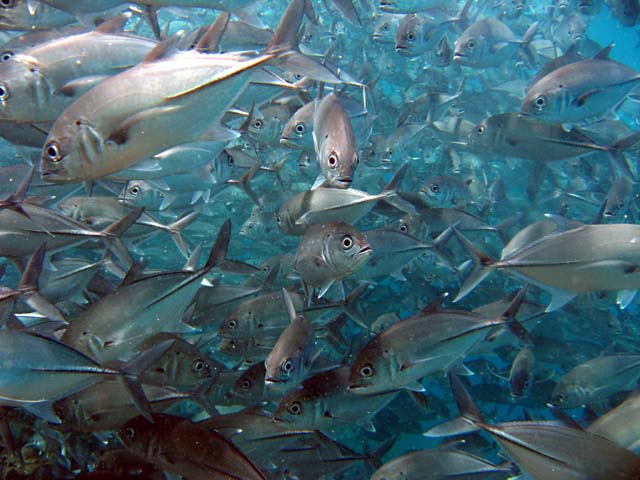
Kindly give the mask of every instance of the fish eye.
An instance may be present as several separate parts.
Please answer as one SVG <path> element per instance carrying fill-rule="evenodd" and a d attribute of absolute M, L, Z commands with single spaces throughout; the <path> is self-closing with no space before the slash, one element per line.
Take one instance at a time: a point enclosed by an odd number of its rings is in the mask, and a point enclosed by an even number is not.
<path fill-rule="evenodd" d="M 337 152 L 333 152 L 329 155 L 328 159 L 328 163 L 331 169 L 336 168 L 336 167 L 338 163 L 338 155 L 335 153 Z"/>
<path fill-rule="evenodd" d="M 241 382 L 240 386 L 243 390 L 247 390 L 251 389 L 252 384 L 250 380 L 246 379 Z"/>
<path fill-rule="evenodd" d="M 16 5 L 16 1 L 14 0 L 0 0 L 0 8 L 12 8 Z"/>
<path fill-rule="evenodd" d="M 406 35 L 406 39 L 411 42 L 413 42 L 415 39 L 415 34 L 411 31 L 409 31 Z"/>
<path fill-rule="evenodd" d="M 300 122 L 295 125 L 295 129 L 296 133 L 300 134 L 304 134 L 306 130 L 306 126 L 305 126 L 304 122 Z"/>
<path fill-rule="evenodd" d="M 232 166 L 234 163 L 234 158 L 231 154 L 227 154 L 227 162 L 229 166 Z"/>
<path fill-rule="evenodd" d="M 2 102 L 6 101 L 9 97 L 9 88 L 7 88 L 7 85 L 1 82 L 0 83 L 0 102 Z"/>
<path fill-rule="evenodd" d="M 367 363 L 361 368 L 359 372 L 361 376 L 366 377 L 371 377 L 373 374 L 373 367 L 371 363 Z"/>
<path fill-rule="evenodd" d="M 547 102 L 547 100 L 545 96 L 544 95 L 540 95 L 536 97 L 534 101 L 535 104 L 538 109 L 541 109 L 545 107 Z"/>
<path fill-rule="evenodd" d="M 50 141 L 45 147 L 44 150 L 44 154 L 47 160 L 55 163 L 60 162 L 62 158 L 60 153 L 60 149 L 58 143 L 54 141 Z"/>
<path fill-rule="evenodd" d="M 262 272 L 267 273 L 269 270 L 269 266 L 267 265 L 265 265 L 261 267 Z"/>
<path fill-rule="evenodd" d="M 287 359 L 282 365 L 282 370 L 286 373 L 290 373 L 294 368 L 293 362 L 291 360 Z"/>
<path fill-rule="evenodd" d="M 466 45 L 466 46 L 469 50 L 473 50 L 476 46 L 476 44 L 475 40 L 469 40 Z"/>
<path fill-rule="evenodd" d="M 5 51 L 0 54 L 0 60 L 1 62 L 5 62 L 9 60 L 9 59 L 13 57 L 14 53 L 10 51 Z"/>
<path fill-rule="evenodd" d="M 298 73 L 299 74 L 295 74 L 294 77 L 297 80 L 301 80 L 305 77 L 303 75 Z M 309 37 L 312 38 L 312 37 L 313 36 Z"/>
<path fill-rule="evenodd" d="M 253 122 L 252 126 L 256 129 L 260 129 L 262 128 L 264 123 L 263 122 L 261 119 L 257 119 Z"/>
<path fill-rule="evenodd" d="M 10 96 L 8 87 L 2 82 L 0 82 L 0 101 L 2 102 L 6 101 L 9 97 Z"/>
<path fill-rule="evenodd" d="M 252 230 L 254 226 L 253 223 L 248 223 L 247 226 L 247 228 L 251 230 L 251 228 Z"/>
<path fill-rule="evenodd" d="M 193 361 L 192 366 L 192 370 L 195 372 L 200 372 L 206 368 L 207 366 L 206 362 L 201 359 L 197 359 Z"/>
<path fill-rule="evenodd" d="M 227 326 L 232 329 L 235 329 L 237 325 L 237 322 L 234 320 L 230 320 L 227 322 Z"/>
<path fill-rule="evenodd" d="M 132 440 L 135 438 L 135 432 L 134 428 L 130 427 L 126 427 L 124 431 L 124 435 L 127 439 Z"/>
<path fill-rule="evenodd" d="M 129 189 L 129 191 L 132 195 L 137 196 L 141 193 L 141 190 L 139 186 L 137 184 Z"/>
<path fill-rule="evenodd" d="M 526 380 L 528 381 L 525 381 L 524 385 L 525 389 L 528 389 L 530 386 L 530 381 Z"/>
<path fill-rule="evenodd" d="M 347 235 L 348 236 L 343 237 L 342 241 L 342 245 L 345 250 L 346 250 L 350 249 L 353 245 L 354 244 L 353 240 L 351 236 Z"/>
<path fill-rule="evenodd" d="M 382 30 L 384 31 L 388 31 L 389 29 L 389 24 L 387 23 L 383 23 L 382 26 Z"/>
<path fill-rule="evenodd" d="M 485 132 L 485 127 L 483 125 L 479 125 L 476 130 L 476 131 L 479 135 L 483 135 Z"/>
<path fill-rule="evenodd" d="M 429 188 L 430 191 L 435 194 L 439 193 L 440 189 L 439 185 L 436 183 L 434 183 L 430 185 Z"/>
<path fill-rule="evenodd" d="M 282 224 L 281 223 L 282 220 L 280 215 L 276 216 L 276 221 L 278 224 Z"/>
<path fill-rule="evenodd" d="M 561 393 L 556 396 L 556 402 L 560 403 L 564 402 L 565 396 L 563 393 Z"/>
<path fill-rule="evenodd" d="M 399 230 L 402 232 L 406 232 L 408 229 L 406 225 L 402 224 L 401 226 L 400 224 Z"/>
<path fill-rule="evenodd" d="M 290 414 L 294 415 L 299 415 L 301 412 L 302 408 L 300 402 L 295 401 L 297 402 L 293 402 L 287 409 Z"/>

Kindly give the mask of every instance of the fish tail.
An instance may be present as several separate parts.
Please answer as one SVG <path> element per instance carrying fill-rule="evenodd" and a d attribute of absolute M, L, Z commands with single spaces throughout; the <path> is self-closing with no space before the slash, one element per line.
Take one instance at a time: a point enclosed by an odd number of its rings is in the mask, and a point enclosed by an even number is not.
<path fill-rule="evenodd" d="M 145 417 L 149 422 L 153 423 L 152 412 L 150 404 L 140 383 L 140 376 L 145 370 L 158 361 L 163 354 L 174 344 L 175 339 L 170 339 L 160 343 L 144 351 L 136 356 L 120 368 L 120 374 L 119 378 L 130 395 L 134 405 L 141 415 Z"/>
<path fill-rule="evenodd" d="M 67 323 L 63 315 L 58 308 L 42 295 L 39 290 L 39 280 L 42 270 L 45 256 L 46 244 L 42 244 L 32 255 L 27 264 L 19 284 L 18 291 L 23 293 L 19 296 L 23 302 L 33 309 L 51 320 Z"/>
<path fill-rule="evenodd" d="M 307 5 L 310 0 L 292 0 L 285 12 L 278 26 L 272 39 L 265 50 L 265 54 L 274 57 L 273 63 L 278 64 L 281 68 L 310 77 L 316 80 L 331 83 L 338 83 L 342 81 L 323 65 L 301 53 L 298 48 L 298 44 L 301 37 L 300 29 L 305 11 L 309 11 Z"/>
<path fill-rule="evenodd" d="M 522 287 L 517 293 L 503 312 L 498 319 L 499 322 L 505 322 L 512 333 L 526 345 L 532 345 L 533 343 L 528 332 L 521 323 L 516 320 L 516 315 L 524 299 L 526 292 L 526 287 Z"/>
<path fill-rule="evenodd" d="M 406 174 L 408 167 L 408 163 L 404 163 L 393 176 L 387 185 L 385 186 L 380 195 L 384 197 L 384 201 L 396 208 L 406 213 L 416 213 L 415 207 L 410 203 L 397 195 L 397 191 Z"/>
<path fill-rule="evenodd" d="M 228 218 L 219 229 L 216 239 L 206 263 L 202 270 L 206 272 L 225 261 L 227 255 L 231 232 L 231 222 Z"/>
<path fill-rule="evenodd" d="M 533 68 L 536 64 L 536 59 L 535 52 L 531 45 L 531 41 L 532 41 L 537 31 L 539 26 L 539 22 L 534 22 L 527 30 L 521 40 L 522 48 L 526 62 Z"/>
<path fill-rule="evenodd" d="M 168 226 L 168 230 L 175 244 L 178 249 L 185 257 L 189 258 L 189 249 L 182 235 L 182 230 L 192 223 L 195 219 L 198 216 L 199 212 L 195 211 L 182 217 L 177 220 L 169 225 Z"/>
<path fill-rule="evenodd" d="M 449 374 L 451 387 L 460 415 L 460 416 L 436 426 L 423 433 L 424 436 L 433 437 L 446 437 L 471 433 L 477 431 L 485 422 L 484 418 L 480 411 L 465 388 L 462 382 L 454 372 L 450 370 Z"/>
<path fill-rule="evenodd" d="M 488 276 L 492 269 L 495 262 L 493 259 L 481 251 L 471 242 L 456 228 L 452 227 L 454 233 L 463 247 L 471 257 L 473 263 L 473 267 L 464 280 L 456 297 L 452 302 L 457 302 L 463 298 Z"/>
<path fill-rule="evenodd" d="M 635 145 L 640 139 L 640 130 L 610 145 L 608 154 L 611 164 L 612 171 L 614 172 L 614 176 L 616 176 L 616 166 L 624 175 L 628 175 L 633 181 L 637 181 L 637 176 L 631 164 L 627 159 L 624 154 L 625 151 Z"/>
<path fill-rule="evenodd" d="M 113 254 L 128 267 L 134 262 L 128 250 L 122 242 L 120 237 L 135 223 L 143 212 L 144 208 L 140 208 L 130 212 L 118 220 L 103 229 L 100 234 L 107 244 L 107 248 L 112 251 Z"/>

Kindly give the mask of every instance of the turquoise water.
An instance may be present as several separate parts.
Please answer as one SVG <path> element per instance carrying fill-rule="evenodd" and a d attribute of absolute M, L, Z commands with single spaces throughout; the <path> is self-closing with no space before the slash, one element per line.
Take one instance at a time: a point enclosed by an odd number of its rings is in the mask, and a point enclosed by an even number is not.
<path fill-rule="evenodd" d="M 0 336 L 1 478 L 236 478 L 245 479 L 640 478 L 634 393 L 639 379 L 638 268 L 638 93 L 638 27 L 612 14 L 613 1 L 586 6 L 527 3 L 517 15 L 511 2 L 440 2 L 391 14 L 394 3 L 367 0 L 313 1 L 296 1 L 220 2 L 232 15 L 219 44 L 203 30 L 223 15 L 215 8 L 169 6 L 155 12 L 163 43 L 158 48 L 147 10 L 105 2 L 80 12 L 81 3 L 31 2 L 2 6 L 3 46 L 0 67 L 0 245 L 2 326 Z M 120 23 L 90 35 L 94 23 L 125 12 Z M 570 19 L 582 33 L 570 41 L 564 32 Z M 535 77 L 549 62 L 564 60 L 565 65 Z M 459 378 L 478 410 L 464 401 Z M 445 423 L 464 413 L 468 422 Z M 568 473 L 552 477 L 561 463 Z"/>

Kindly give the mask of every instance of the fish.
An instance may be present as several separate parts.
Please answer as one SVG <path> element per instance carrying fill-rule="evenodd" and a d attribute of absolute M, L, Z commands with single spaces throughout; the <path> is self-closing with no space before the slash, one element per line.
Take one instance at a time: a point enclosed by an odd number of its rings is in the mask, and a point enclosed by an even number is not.
<path fill-rule="evenodd" d="M 477 68 L 497 67 L 502 65 L 512 58 L 522 47 L 527 48 L 536 32 L 539 24 L 535 21 L 527 30 L 522 38 L 518 39 L 513 33 L 508 26 L 496 19 L 486 18 L 477 21 L 469 26 L 455 41 L 453 60 L 462 65 Z"/>
<path fill-rule="evenodd" d="M 349 390 L 355 394 L 370 394 L 403 389 L 420 392 L 426 390 L 418 381 L 431 373 L 449 370 L 458 362 L 495 327 L 507 324 L 522 338 L 526 338 L 527 334 L 513 317 L 524 297 L 523 289 L 513 299 L 502 314 L 494 319 L 470 312 L 439 309 L 438 301 L 428 306 L 418 314 L 397 322 L 369 340 L 357 355 L 351 365 Z"/>
<path fill-rule="evenodd" d="M 529 87 L 520 107 L 520 113 L 534 117 L 543 122 L 573 124 L 592 118 L 599 118 L 618 104 L 633 90 L 640 80 L 640 76 L 636 71 L 621 63 L 613 61 L 609 57 L 612 45 L 598 52 L 595 56 L 559 67 L 546 75 Z"/>
<path fill-rule="evenodd" d="M 154 48 L 140 64 L 106 80 L 79 98 L 58 117 L 50 131 L 42 151 L 41 178 L 53 183 L 74 182 L 99 178 L 116 172 L 148 157 L 181 143 L 193 141 L 222 116 L 247 85 L 253 71 L 267 63 L 289 58 L 306 59 L 295 50 L 294 39 L 303 15 L 304 0 L 297 0 L 291 4 L 265 53 L 254 57 L 231 54 L 208 54 L 207 36 L 195 50 L 180 52 L 173 51 L 179 37 L 172 37 Z M 227 102 L 217 104 L 215 109 L 201 107 L 203 98 L 223 94 Z M 161 132 L 163 134 L 150 139 L 150 132 Z M 324 68 L 311 62 L 316 70 L 324 72 Z M 330 81 L 335 77 L 330 73 L 323 78 Z M 146 94 L 141 96 L 139 89 L 143 84 Z M 113 96 L 117 91 L 129 94 Z M 182 72 L 182 78 L 176 77 L 175 72 Z"/>
<path fill-rule="evenodd" d="M 304 380 L 300 386 L 289 390 L 282 398 L 274 414 L 274 418 L 280 422 L 285 422 L 298 429 L 316 429 L 330 432 L 336 424 L 345 423 L 355 423 L 368 431 L 376 431 L 371 419 L 379 411 L 383 409 L 399 392 L 393 392 L 364 396 L 351 394 L 348 390 L 350 370 L 349 366 L 341 366 L 317 374 Z"/>
<path fill-rule="evenodd" d="M 118 431 L 119 437 L 128 450 L 141 456 L 163 470 L 195 479 L 228 479 L 232 478 L 252 480 L 264 480 L 265 476 L 246 456 L 231 443 L 215 432 L 184 418 L 166 414 L 153 414 L 153 424 L 142 417 L 137 417 L 125 423 Z"/>
<path fill-rule="evenodd" d="M 157 333 L 164 331 L 175 331 L 181 328 L 181 317 L 195 296 L 205 275 L 225 259 L 230 237 L 230 222 L 226 221 L 221 227 L 206 264 L 201 268 L 194 271 L 185 271 L 163 272 L 143 277 L 124 285 L 111 294 L 103 297 L 89 309 L 75 319 L 62 337 L 62 341 L 104 362 L 119 359 Z"/>
<path fill-rule="evenodd" d="M 457 15 L 453 17 L 439 15 L 437 10 L 422 15 L 414 14 L 407 14 L 401 21 L 396 32 L 396 50 L 400 55 L 410 57 L 421 55 L 434 49 L 442 38 L 447 28 L 454 24 L 467 21 L 467 14 L 472 1 L 468 0 Z"/>
<path fill-rule="evenodd" d="M 110 76 L 123 71 L 139 63 L 151 50 L 156 44 L 154 40 L 123 33 L 122 28 L 131 17 L 131 13 L 111 18 L 90 32 L 56 38 L 36 45 L 12 56 L 10 60 L 0 64 L 0 118 L 16 122 L 29 123 L 52 122 L 82 94 Z M 84 61 L 77 61 L 81 55 Z"/>
<path fill-rule="evenodd" d="M 387 462 L 372 475 L 371 480 L 384 480 L 417 479 L 426 471 L 435 478 L 442 478 L 460 476 L 484 475 L 493 478 L 507 478 L 514 473 L 516 469 L 513 464 L 508 462 L 498 465 L 492 463 L 482 458 L 457 449 L 455 445 L 445 445 L 437 448 L 425 450 L 419 450 L 397 457 Z"/>
<path fill-rule="evenodd" d="M 335 282 L 347 277 L 363 266 L 369 259 L 373 252 L 365 236 L 344 222 L 333 222 L 314 225 L 309 228 L 299 243 L 296 255 L 294 268 L 307 288 L 318 289 L 318 297 L 321 298 Z"/>
<path fill-rule="evenodd" d="M 556 310 L 569 302 L 580 293 L 602 290 L 619 290 L 618 302 L 622 305 L 628 304 L 630 295 L 635 293 L 636 288 L 635 269 L 636 233 L 635 225 L 618 224 L 598 225 L 572 224 L 573 229 L 564 221 L 565 229 L 556 233 L 550 233 L 517 248 L 513 249 L 507 245 L 507 252 L 498 260 L 493 260 L 480 251 L 459 232 L 454 228 L 455 235 L 472 257 L 474 265 L 454 301 L 458 301 L 465 296 L 494 269 L 502 269 L 528 282 L 534 283 L 552 294 L 552 298 L 547 308 L 547 312 Z M 598 245 L 597 250 L 583 251 L 579 245 Z M 559 225 L 563 225 L 563 218 L 552 217 Z M 613 237 L 617 242 L 610 242 Z"/>
<path fill-rule="evenodd" d="M 532 421 L 506 422 L 493 425 L 487 424 L 460 380 L 452 373 L 451 378 L 452 387 L 463 420 L 488 433 L 507 453 L 522 470 L 536 479 L 575 479 L 584 478 L 603 479 L 608 478 L 631 479 L 636 477 L 640 471 L 640 457 L 604 438 L 573 426 L 567 426 L 547 421 Z"/>
<path fill-rule="evenodd" d="M 303 315 L 298 315 L 292 300 L 285 288 L 281 292 L 290 317 L 290 323 L 279 336 L 271 351 L 265 360 L 265 384 L 269 387 L 279 388 L 298 383 L 306 376 L 311 367 L 314 357 L 315 343 L 313 329 L 309 320 Z"/>
<path fill-rule="evenodd" d="M 315 151 L 319 162 L 324 180 L 320 182 L 330 187 L 346 189 L 351 186 L 355 169 L 359 162 L 356 142 L 351 123 L 347 114 L 341 105 L 336 95 L 332 93 L 326 96 L 316 104 L 313 116 L 313 139 Z"/>
<path fill-rule="evenodd" d="M 551 395 L 551 404 L 563 408 L 574 408 L 587 404 L 603 401 L 611 395 L 622 390 L 633 388 L 640 374 L 637 369 L 638 363 L 637 356 L 621 354 L 617 355 L 605 355 L 597 357 L 577 366 L 559 379 Z"/>
<path fill-rule="evenodd" d="M 372 209 L 374 204 L 382 200 L 390 201 L 406 172 L 406 166 L 402 166 L 396 173 L 384 189 L 378 194 L 369 194 L 352 188 L 340 189 L 321 187 L 296 194 L 288 199 L 279 209 L 276 216 L 276 221 L 280 230 L 288 234 L 297 235 L 303 234 L 309 227 L 323 222 L 340 221 L 347 223 L 354 223 Z M 413 209 L 403 205 L 403 208 Z"/>

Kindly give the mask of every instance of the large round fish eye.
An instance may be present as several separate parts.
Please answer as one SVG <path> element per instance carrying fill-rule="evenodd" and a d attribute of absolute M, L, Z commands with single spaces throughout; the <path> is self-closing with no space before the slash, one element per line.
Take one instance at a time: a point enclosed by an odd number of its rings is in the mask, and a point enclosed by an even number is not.
<path fill-rule="evenodd" d="M 141 192 L 141 188 L 137 185 L 134 185 L 129 189 L 129 193 L 134 196 L 138 196 Z"/>
<path fill-rule="evenodd" d="M 304 122 L 300 122 L 295 125 L 295 129 L 296 133 L 300 134 L 300 135 L 305 133 L 306 129 L 306 127 Z"/>
<path fill-rule="evenodd" d="M 1 53 L 0 54 L 0 62 L 5 62 L 7 61 L 14 56 L 14 53 L 10 51 L 5 51 Z"/>
<path fill-rule="evenodd" d="M 346 250 L 350 249 L 353 245 L 354 244 L 353 240 L 351 236 L 347 235 L 348 236 L 343 237 L 342 241 L 342 245 L 345 250 Z"/>
<path fill-rule="evenodd" d="M 260 119 L 255 119 L 252 125 L 255 129 L 259 129 L 258 130 L 262 128 L 264 124 L 262 120 Z"/>
<path fill-rule="evenodd" d="M 415 35 L 412 31 L 408 31 L 410 32 L 407 32 L 406 37 L 407 41 L 412 42 L 415 40 Z"/>
<path fill-rule="evenodd" d="M 246 379 L 241 382 L 240 387 L 244 390 L 250 390 L 252 386 L 252 384 L 250 380 L 248 379 Z"/>
<path fill-rule="evenodd" d="M 485 126 L 483 125 L 479 125 L 476 130 L 477 134 L 479 135 L 483 135 L 485 132 Z"/>
<path fill-rule="evenodd" d="M 16 3 L 16 1 L 14 0 L 0 0 L 0 8 L 6 8 L 6 9 L 15 7 Z"/>
<path fill-rule="evenodd" d="M 543 95 L 538 95 L 534 100 L 535 106 L 539 109 L 541 109 L 545 107 L 547 102 L 547 98 Z"/>
<path fill-rule="evenodd" d="M 291 403 L 287 409 L 287 411 L 293 415 L 298 415 L 301 413 L 302 409 L 301 403 L 296 401 Z"/>
<path fill-rule="evenodd" d="M 331 153 L 328 158 L 328 163 L 331 169 L 332 168 L 333 169 L 337 167 L 338 161 L 338 156 L 336 152 L 331 152 Z"/>
<path fill-rule="evenodd" d="M 48 160 L 55 163 L 59 162 L 62 159 L 59 146 L 57 142 L 51 140 L 44 148 L 44 155 L 46 158 Z"/>
<path fill-rule="evenodd" d="M 201 359 L 195 359 L 192 364 L 192 370 L 195 372 L 200 372 L 206 368 L 207 366 L 206 362 Z"/>
<path fill-rule="evenodd" d="M 373 374 L 373 367 L 371 363 L 367 363 L 361 368 L 359 372 L 362 377 L 371 377 Z"/>
<path fill-rule="evenodd" d="M 0 83 L 0 101 L 2 102 L 6 101 L 9 97 L 10 95 L 9 90 L 5 83 L 1 82 Z"/>
<path fill-rule="evenodd" d="M 472 50 L 476 47 L 476 43 L 475 40 L 469 40 L 466 45 L 466 48 L 470 50 Z"/>
<path fill-rule="evenodd" d="M 294 366 L 291 360 L 287 359 L 282 365 L 282 368 L 283 372 L 287 373 L 287 374 L 291 372 L 294 368 Z"/>
<path fill-rule="evenodd" d="M 439 193 L 440 189 L 439 185 L 436 183 L 434 183 L 429 186 L 430 193 L 431 192 L 435 194 Z"/>

